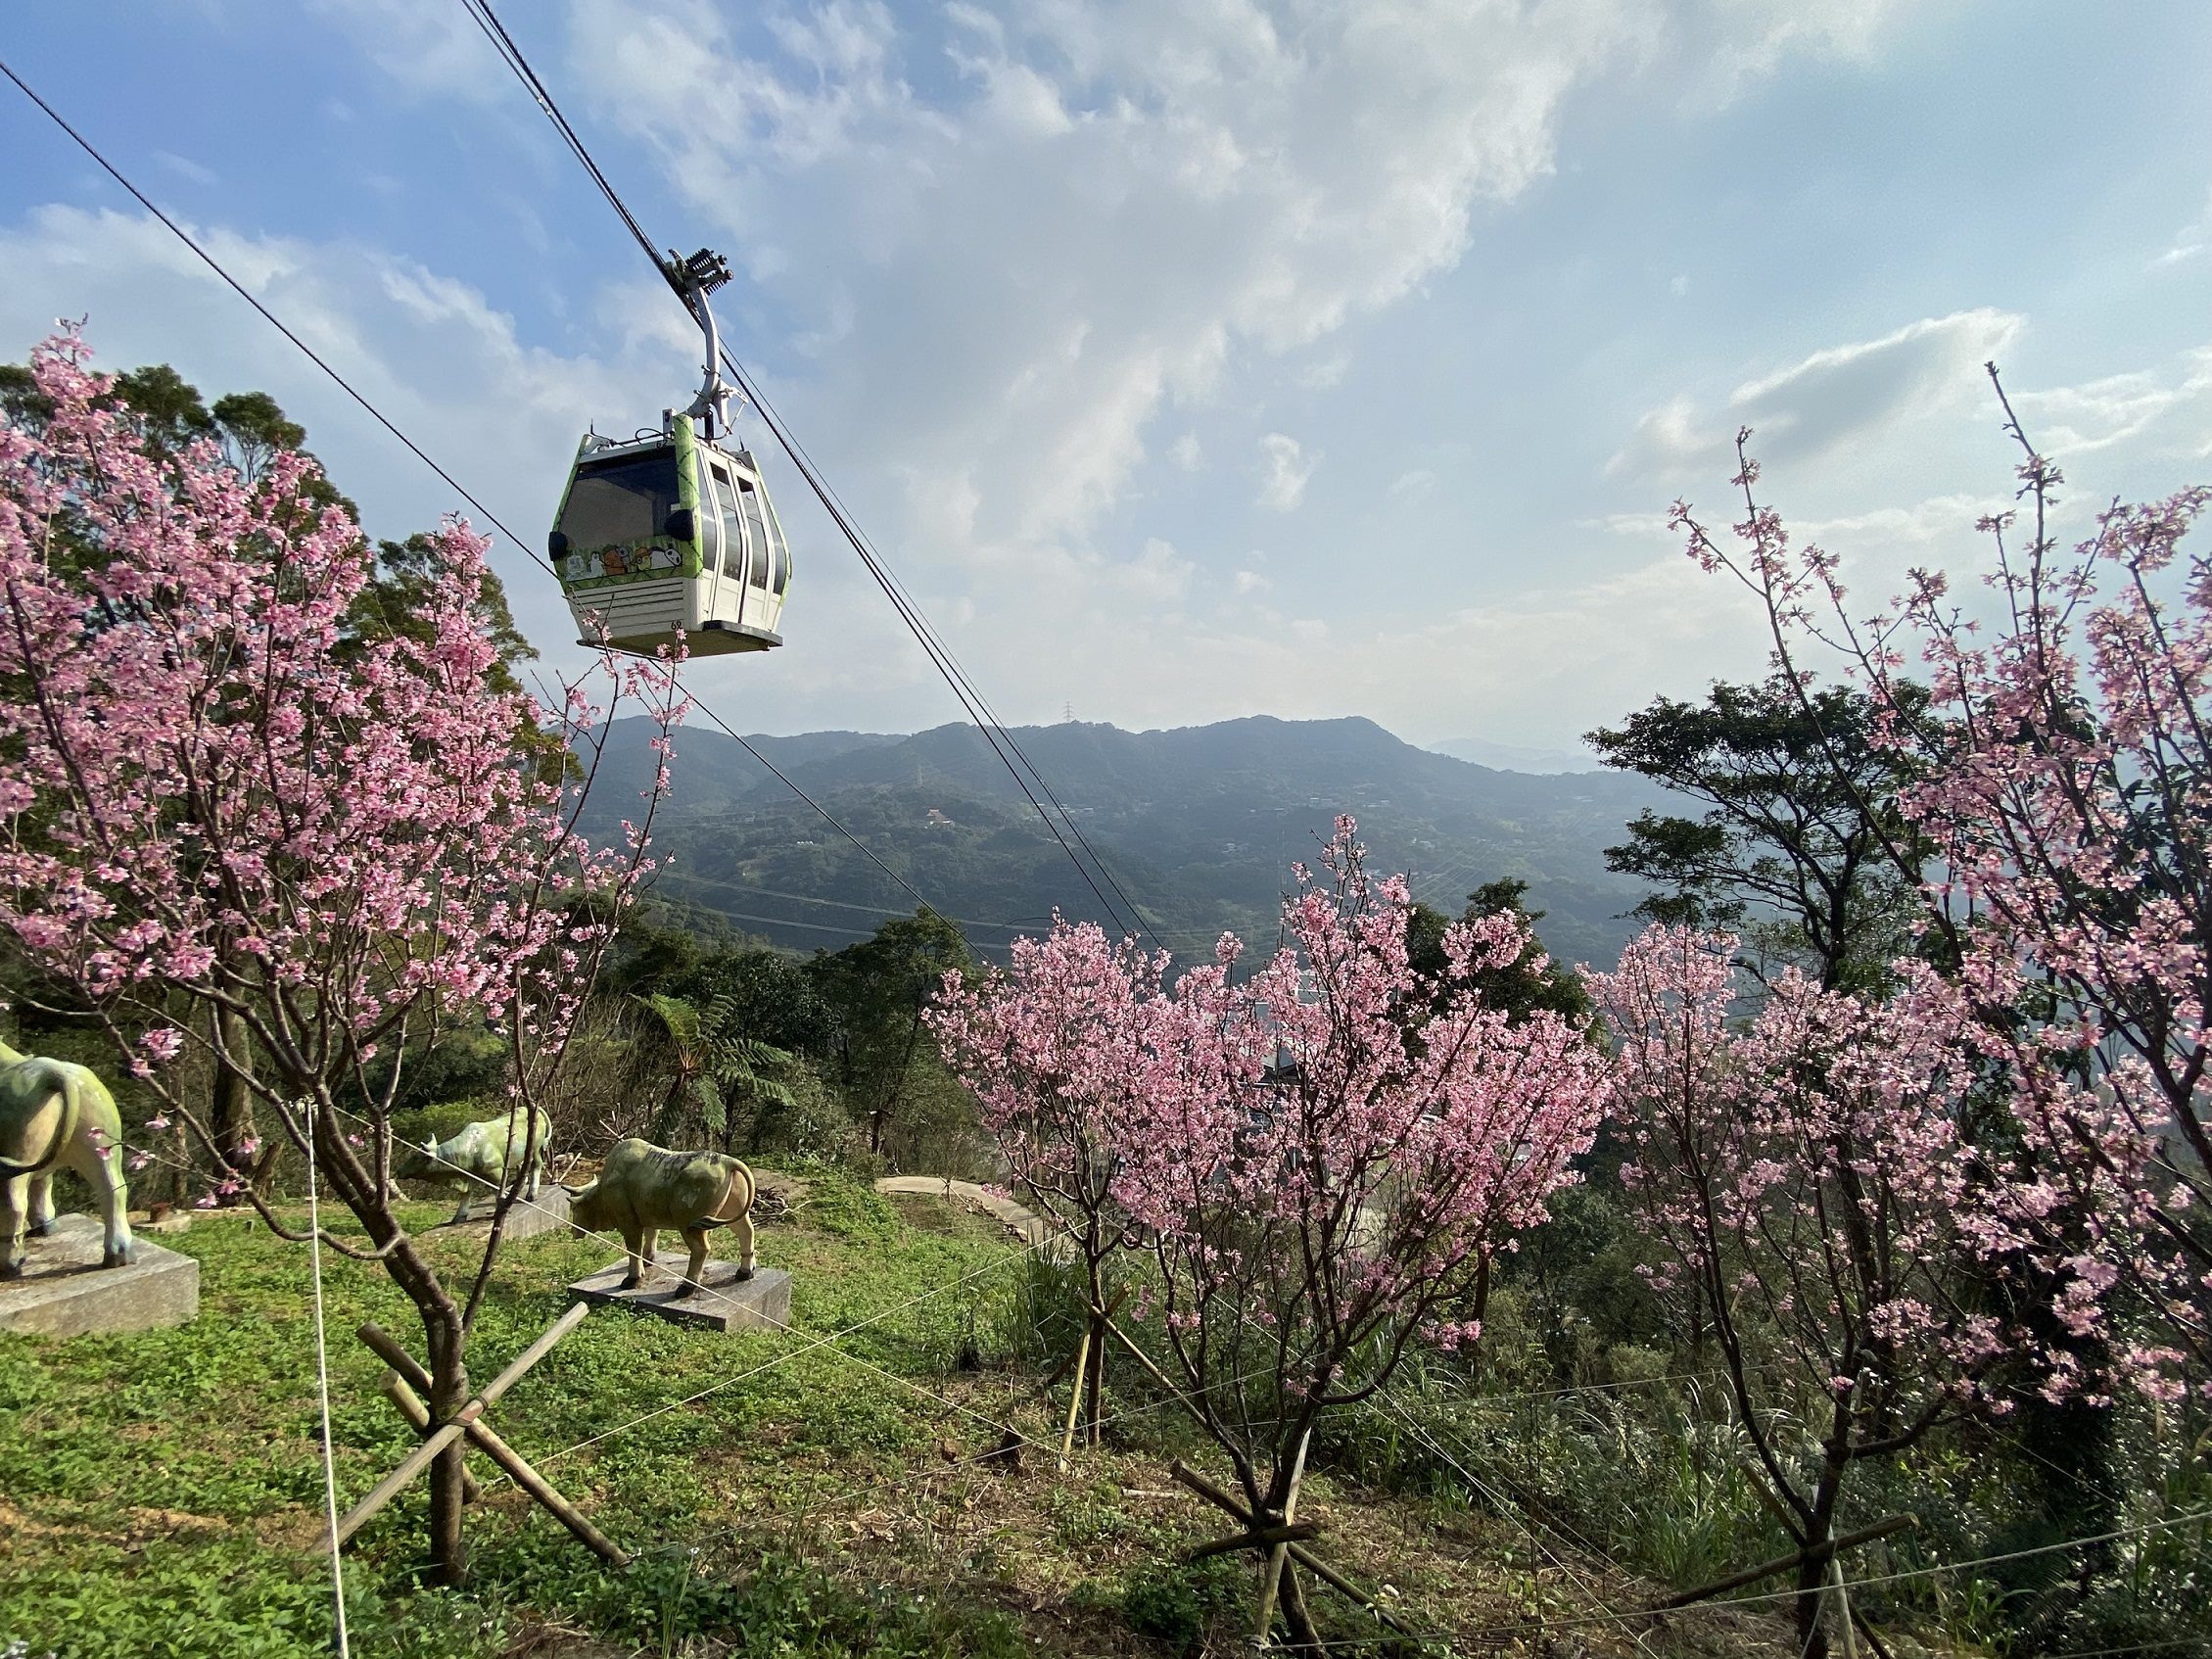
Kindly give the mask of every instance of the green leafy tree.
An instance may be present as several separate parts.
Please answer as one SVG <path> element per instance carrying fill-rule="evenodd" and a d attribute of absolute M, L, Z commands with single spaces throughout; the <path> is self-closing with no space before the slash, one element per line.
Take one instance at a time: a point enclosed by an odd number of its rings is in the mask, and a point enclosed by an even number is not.
<path fill-rule="evenodd" d="M 924 907 L 911 917 L 884 922 L 870 940 L 814 958 L 809 975 L 839 1020 L 831 1062 L 832 1074 L 856 1120 L 866 1124 L 869 1152 L 881 1156 L 892 1129 L 904 1116 L 927 1107 L 932 1114 L 942 1114 L 944 1092 L 936 1083 L 946 1074 L 922 1016 L 949 969 L 972 972 L 976 963 L 956 924 Z"/>
<path fill-rule="evenodd" d="M 722 997 L 703 1005 L 662 991 L 629 996 L 625 1008 L 630 1075 L 640 1093 L 656 1092 L 660 1099 L 648 1124 L 648 1137 L 663 1144 L 700 1133 L 731 1148 L 740 1115 L 748 1126 L 765 1111 L 789 1113 L 799 1104 L 783 1074 L 797 1064 L 795 1056 L 738 1031 L 729 999 Z"/>
<path fill-rule="evenodd" d="M 1478 970 L 1460 978 L 1451 977 L 1442 940 L 1451 920 L 1431 906 L 1416 903 L 1409 924 L 1407 942 L 1411 964 L 1425 983 L 1436 987 L 1432 1013 L 1458 991 L 1471 985 L 1480 991 L 1486 1006 L 1501 1009 L 1517 1023 L 1541 1011 L 1558 1015 L 1577 1025 L 1586 1025 L 1594 1010 L 1577 973 L 1549 958 L 1533 928 L 1546 913 L 1526 907 L 1527 881 L 1509 877 L 1483 884 L 1470 894 L 1460 920 L 1471 923 L 1503 912 L 1518 917 L 1528 931 L 1528 942 L 1516 961 L 1501 968 Z"/>
<path fill-rule="evenodd" d="M 714 951 L 674 980 L 673 989 L 696 1002 L 728 998 L 734 1027 L 761 1041 L 816 1061 L 826 1061 L 836 1054 L 842 1030 L 837 1011 L 823 994 L 805 962 L 767 947 Z"/>
<path fill-rule="evenodd" d="M 1899 760 L 1872 743 L 1873 705 L 1862 693 L 1841 687 L 1806 693 L 1773 679 L 1752 687 L 1716 683 L 1703 705 L 1661 697 L 1617 728 L 1599 728 L 1585 738 L 1612 766 L 1640 774 L 1709 807 L 1699 818 L 1646 811 L 1628 826 L 1629 840 L 1606 850 L 1608 867 L 1660 887 L 1635 912 L 1659 923 L 1750 932 L 1772 954 L 1809 967 L 1825 989 L 1868 989 L 1882 982 L 1887 962 L 1911 947 L 1909 924 L 1918 911 L 1917 893 L 1889 851 L 1901 847 L 1917 861 L 1921 843 L 1898 809 Z"/>

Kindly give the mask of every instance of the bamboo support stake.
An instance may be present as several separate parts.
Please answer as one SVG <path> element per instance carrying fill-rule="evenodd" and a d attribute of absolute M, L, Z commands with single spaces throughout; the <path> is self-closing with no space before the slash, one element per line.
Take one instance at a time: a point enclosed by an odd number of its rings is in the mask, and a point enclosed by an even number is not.
<path fill-rule="evenodd" d="M 1077 1349 L 1063 1442 L 1058 1464 L 1059 1472 L 1065 1473 L 1069 1463 L 1077 1421 L 1084 1396 L 1087 1362 L 1090 1356 L 1092 1336 L 1091 1329 L 1086 1325 Z"/>
<path fill-rule="evenodd" d="M 1839 1556 L 1831 1554 L 1828 1562 L 1833 1594 L 1838 1612 L 1845 1659 L 1858 1659 L 1858 1649 L 1851 1606 Z"/>
<path fill-rule="evenodd" d="M 436 1429 L 339 1523 L 335 1531 L 335 1542 L 342 1546 L 354 1533 L 397 1495 L 415 1476 L 465 1432 L 468 1424 L 482 1408 L 480 1401 L 471 1400 L 451 1421 Z"/>
<path fill-rule="evenodd" d="M 543 1357 L 552 1347 L 580 1324 L 589 1311 L 588 1304 L 577 1303 L 559 1320 L 519 1355 L 478 1397 L 483 1406 L 489 1407 Z"/>
<path fill-rule="evenodd" d="M 617 1568 L 630 1564 L 630 1554 L 604 1536 L 530 1464 L 488 1426 L 480 1422 L 469 1427 L 470 1440 L 504 1470 L 528 1493 L 564 1525 L 579 1540 Z"/>
<path fill-rule="evenodd" d="M 1757 1499 L 1767 1509 L 1791 1540 L 1804 1546 L 1804 1527 L 1800 1519 L 1791 1512 L 1774 1493 L 1760 1471 L 1747 1460 L 1739 1459 L 1735 1466 L 1751 1487 Z"/>
<path fill-rule="evenodd" d="M 450 1420 L 436 1429 L 335 1527 L 334 1547 L 344 1543 L 454 1441 L 468 1432 L 471 1425 L 588 1313 L 588 1304 L 578 1303 L 503 1369 L 493 1382 L 460 1408 Z M 357 1334 L 391 1363 L 391 1356 L 366 1333 L 376 1328 L 368 1324 Z M 405 1363 L 428 1382 L 427 1375 L 409 1359 Z M 376 1329 L 376 1335 L 390 1342 L 388 1335 Z M 404 1367 L 393 1365 L 404 1377 Z M 391 1346 L 404 1357 L 404 1351 Z"/>
<path fill-rule="evenodd" d="M 1260 1528 L 1245 1534 L 1204 1543 L 1185 1552 L 1183 1559 L 1188 1565 L 1215 1555 L 1250 1549 L 1265 1549 L 1283 1541 L 1304 1541 L 1317 1538 L 1322 1530 L 1317 1522 L 1306 1521 Z"/>
<path fill-rule="evenodd" d="M 501 1467 L 527 1493 L 544 1506 L 586 1545 L 617 1566 L 627 1565 L 630 1555 L 603 1535 L 487 1424 L 478 1420 L 466 1428 L 470 1442 Z M 413 1390 L 430 1388 L 430 1376 L 398 1342 L 372 1320 L 359 1326 L 356 1336 L 393 1368 L 386 1388 L 411 1422 L 419 1412 L 421 1431 L 427 1432 L 428 1412 Z"/>
<path fill-rule="evenodd" d="M 581 1542 L 618 1567 L 629 1564 L 629 1554 L 605 1537 L 491 1427 L 480 1420 L 469 1424 L 466 1432 L 470 1443 L 500 1466 L 521 1489 L 551 1512 Z M 405 1378 L 395 1372 L 388 1374 L 387 1391 L 411 1422 L 419 1415 L 422 1428 L 427 1431 L 428 1411 Z"/>
<path fill-rule="evenodd" d="M 1302 1543 L 1293 1542 L 1289 1547 L 1289 1557 L 1399 1634 L 1412 1636 L 1415 1631 L 1391 1614 L 1377 1600 L 1311 1553 Z M 1170 1475 L 1182 1485 L 1211 1502 L 1250 1529 L 1254 1523 L 1251 1515 L 1240 1501 L 1179 1461 L 1171 1464 Z"/>
<path fill-rule="evenodd" d="M 395 1368 L 386 1372 L 383 1387 L 386 1396 L 419 1436 L 427 1436 L 433 1432 L 430 1414 L 415 1388 Z M 483 1496 L 481 1484 L 464 1468 L 463 1477 L 464 1501 L 474 1503 Z"/>
<path fill-rule="evenodd" d="M 1291 1543 L 1286 1540 L 1271 1546 L 1264 1568 L 1254 1637 L 1255 1643 L 1263 1649 L 1268 1643 L 1280 1583 Z M 1302 1433 L 1294 1453 L 1290 1483 L 1280 1520 L 1285 1527 L 1294 1523 L 1296 1506 L 1311 1432 L 1310 1427 Z"/>
<path fill-rule="evenodd" d="M 1844 1550 L 1909 1528 L 1918 1528 L 1917 1517 L 1910 1514 L 1903 1514 L 1771 1560 L 1671 1597 L 1653 1606 L 1654 1612 L 1674 1610 L 1730 1590 L 1769 1578 L 1823 1555 L 1835 1555 Z"/>
<path fill-rule="evenodd" d="M 1188 1391 L 1180 1390 L 1136 1343 L 1109 1318 L 1104 1318 L 1103 1323 L 1106 1331 L 1119 1341 L 1153 1378 L 1196 1414 L 1197 1408 L 1190 1403 Z"/>

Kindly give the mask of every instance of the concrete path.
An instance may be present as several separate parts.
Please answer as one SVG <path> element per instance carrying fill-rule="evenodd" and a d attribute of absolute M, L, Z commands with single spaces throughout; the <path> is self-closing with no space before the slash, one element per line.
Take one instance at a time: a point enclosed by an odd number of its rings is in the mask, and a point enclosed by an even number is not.
<path fill-rule="evenodd" d="M 880 1178 L 875 1184 L 875 1191 L 888 1195 L 939 1197 L 993 1215 L 1026 1243 L 1037 1244 L 1046 1236 L 1048 1225 L 1045 1219 L 1010 1198 L 969 1181 L 931 1175 L 905 1175 Z"/>

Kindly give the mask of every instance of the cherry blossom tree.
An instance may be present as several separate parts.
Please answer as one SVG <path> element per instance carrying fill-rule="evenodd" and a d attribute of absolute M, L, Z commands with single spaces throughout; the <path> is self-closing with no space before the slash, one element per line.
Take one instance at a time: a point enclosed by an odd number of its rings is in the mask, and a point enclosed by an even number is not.
<path fill-rule="evenodd" d="M 32 362 L 47 418 L 0 427 L 0 802 L 13 830 L 0 848 L 0 921 L 26 956 L 89 1006 L 160 1112 L 150 1128 L 179 1124 L 212 1159 L 222 1151 L 170 1063 L 194 1045 L 249 1081 L 261 1112 L 359 1223 L 362 1235 L 321 1234 L 326 1249 L 381 1263 L 418 1309 L 431 1358 L 433 1415 L 443 1422 L 470 1397 L 465 1348 L 522 1175 L 502 1192 L 472 1282 L 450 1287 L 394 1213 L 390 1114 L 400 1068 L 369 1068 L 379 1052 L 401 1055 L 464 1021 L 498 1028 L 510 1046 L 509 1092 L 531 1129 L 603 949 L 642 872 L 652 807 L 666 788 L 667 731 L 682 715 L 669 663 L 599 661 L 613 700 L 639 699 L 660 724 L 661 769 L 624 847 L 594 851 L 572 830 L 606 716 L 580 681 L 549 710 L 498 680 L 496 646 L 481 623 L 484 542 L 450 523 L 424 553 L 418 616 L 387 638 L 342 641 L 342 622 L 373 574 L 372 549 L 301 454 L 277 452 L 249 480 L 207 441 L 158 447 L 116 407 L 79 339 L 64 334 L 44 344 Z M 458 1446 L 433 1466 L 430 1548 L 439 1570 L 459 1569 L 461 1466 Z M 528 759 L 532 733 L 582 742 L 587 762 L 571 780 Z M 251 1189 L 246 1196 L 282 1237 L 306 1238 L 296 1221 Z M 253 1055 L 228 1052 L 243 1031 Z"/>
<path fill-rule="evenodd" d="M 1071 924 L 1058 918 L 1046 939 L 1017 938 L 1008 968 L 972 978 L 952 970 L 926 1018 L 956 1070 L 973 1092 L 1016 1192 L 1059 1227 L 1082 1267 L 1089 1316 L 1084 1418 L 1095 1442 L 1101 1404 L 1110 1263 L 1143 1239 L 1116 1190 L 1132 1140 L 1145 1126 L 1148 1017 L 1158 1006 L 1165 955 L 1147 955 L 1132 940 L 1113 943 L 1095 923 Z"/>
<path fill-rule="evenodd" d="M 1979 1040 L 2007 1082 L 2009 1111 L 2032 1166 L 2016 1220 L 2064 1250 L 2062 1272 L 2089 1285 L 2118 1275 L 2129 1296 L 2083 1298 L 2099 1310 L 2092 1336 L 2146 1388 L 2170 1390 L 2174 1365 L 2212 1372 L 2212 1237 L 2202 1220 L 2212 1193 L 2212 553 L 2184 545 L 2212 498 L 2202 487 L 2145 504 L 2110 504 L 2070 550 L 2056 531 L 2061 471 L 2030 443 L 1999 385 L 2010 434 L 2025 454 L 2017 470 L 2021 507 L 1980 521 L 1994 559 L 1988 603 L 1958 598 L 1942 570 L 1918 570 L 1884 613 L 1855 618 L 1836 557 L 1814 545 L 1793 546 L 1778 513 L 1757 498 L 1759 471 L 1739 434 L 1744 516 L 1724 538 L 1677 503 L 1692 557 L 1742 582 L 1762 603 L 1780 669 L 1804 691 L 1817 653 L 1839 662 L 1877 701 L 1878 735 L 1914 779 L 1900 793 L 1906 819 L 1934 848 L 1941 875 L 1925 884 L 1924 925 L 1977 1004 Z M 2166 1336 L 2136 1341 L 2114 1321 L 2130 1304 L 2150 1307 Z M 1933 695 L 1917 701 L 1906 675 L 1923 676 Z"/>
<path fill-rule="evenodd" d="M 1973 1143 L 1971 1098 L 1983 1079 L 1978 1028 L 1966 1000 L 1923 964 L 1899 963 L 1895 994 L 1879 1003 L 1824 989 L 1793 969 L 1778 976 L 1747 1029 L 1733 1029 L 1735 937 L 1658 925 L 1630 943 L 1617 971 L 1591 980 L 1616 1050 L 1615 1110 L 1626 1158 L 1620 1173 L 1650 1241 L 1652 1287 L 1717 1349 L 1743 1431 L 1800 1549 L 1798 1635 L 1818 1659 L 1820 1592 L 1841 1509 L 1859 1467 L 1906 1453 L 1941 1424 L 1971 1412 L 2006 1415 L 2022 1383 L 2060 1393 L 2081 1386 L 2067 1353 L 2047 1351 L 2003 1312 L 1994 1289 L 2022 1270 L 2035 1246 L 2019 1227 L 2011 1170 Z M 2094 1279 L 2076 1276 L 2058 1312 L 2081 1328 L 2096 1316 Z M 1992 1382 L 2003 1362 L 2010 1388 Z"/>
<path fill-rule="evenodd" d="M 1351 819 L 1341 819 L 1318 872 L 1298 867 L 1299 893 L 1284 907 L 1290 944 L 1248 979 L 1236 979 L 1236 939 L 1163 988 L 1160 962 L 1063 924 L 1000 980 L 956 987 L 947 1020 L 996 1121 L 1044 1131 L 1054 1149 L 1030 1167 L 1080 1168 L 1117 1238 L 1126 1219 L 1142 1228 L 1157 1263 L 1152 1310 L 1173 1379 L 1223 1452 L 1252 1513 L 1279 1522 L 1293 1506 L 1318 1421 L 1382 1390 L 1416 1340 L 1460 1347 L 1479 1341 L 1495 1262 L 1534 1224 L 1591 1141 L 1605 1099 L 1604 1061 L 1573 1022 L 1547 1010 L 1513 1016 L 1481 1000 L 1480 976 L 1529 960 L 1527 924 L 1511 910 L 1446 929 L 1441 982 L 1411 969 L 1406 942 L 1413 905 L 1403 877 L 1370 878 Z M 1297 1641 L 1316 1640 L 1294 1574 L 1276 1555 L 1285 1615 Z"/>

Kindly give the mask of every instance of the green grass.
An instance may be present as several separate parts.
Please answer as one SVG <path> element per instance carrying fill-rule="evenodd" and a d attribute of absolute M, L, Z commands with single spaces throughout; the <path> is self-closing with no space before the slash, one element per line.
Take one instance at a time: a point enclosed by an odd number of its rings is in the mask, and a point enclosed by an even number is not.
<path fill-rule="evenodd" d="M 989 1652 L 1015 1638 L 1007 1618 L 989 1608 L 888 1600 L 758 1545 L 856 1485 L 896 1477 L 946 1431 L 934 1402 L 1003 1272 L 988 1271 L 1008 1251 L 980 1225 L 912 1230 L 871 1192 L 828 1175 L 796 1224 L 763 1228 L 762 1259 L 794 1273 L 793 1333 L 710 1334 L 613 1309 L 593 1313 L 496 1406 L 490 1420 L 607 1532 L 643 1555 L 630 1574 L 611 1574 L 503 1482 L 468 1515 L 471 1578 L 466 1596 L 422 1592 L 416 1583 L 427 1497 L 419 1485 L 372 1522 L 347 1553 L 348 1603 L 358 1651 L 428 1656 L 495 1654 L 523 1625 L 553 1620 L 601 1634 L 621 1650 L 679 1651 L 685 1635 L 746 1624 L 770 1643 L 735 1650 L 796 1654 Z M 323 1498 L 308 1255 L 250 1221 L 214 1217 L 160 1242 L 202 1262 L 202 1309 L 186 1328 L 65 1343 L 0 1336 L 0 1648 L 19 1638 L 36 1655 L 270 1656 L 329 1652 L 332 1622 L 327 1557 L 316 1549 Z M 378 1391 L 384 1367 L 351 1334 L 369 1317 L 422 1353 L 412 1309 L 380 1267 L 324 1255 L 334 1458 L 341 1508 L 364 1493 L 414 1441 Z M 484 1382 L 568 1306 L 567 1283 L 610 1258 L 597 1241 L 544 1238 L 507 1246 L 471 1344 L 472 1374 Z M 744 1538 L 755 1569 L 741 1586 L 700 1572 L 701 1562 Z M 472 1256 L 462 1236 L 430 1234 L 429 1250 L 457 1274 Z M 417 1229 L 443 1218 L 442 1205 L 407 1209 Z M 808 1343 L 852 1329 L 836 1346 Z"/>
<path fill-rule="evenodd" d="M 1183 1551 L 1225 1531 L 1224 1518 L 1167 1479 L 1169 1459 L 1212 1460 L 1202 1437 L 1118 1354 L 1106 1373 L 1106 1444 L 1057 1469 L 1066 1392 L 1038 1393 L 1072 1325 L 1050 1317 L 1067 1287 L 1012 1250 L 998 1227 L 931 1197 L 886 1201 L 836 1171 L 811 1168 L 803 1207 L 760 1232 L 761 1260 L 793 1271 L 793 1331 L 716 1335 L 618 1309 L 597 1309 L 491 1411 L 493 1425 L 637 1560 L 612 1572 L 479 1458 L 487 1497 L 468 1511 L 469 1577 L 461 1590 L 431 1591 L 419 1582 L 427 1496 L 418 1483 L 365 1528 L 345 1554 L 348 1624 L 362 1659 L 616 1659 L 640 1654 L 709 1659 L 1003 1659 L 1043 1652 L 1133 1659 L 1242 1650 L 1257 1565 L 1246 1556 L 1179 1566 Z M 253 1221 L 210 1217 L 163 1242 L 202 1262 L 200 1317 L 178 1330 L 53 1344 L 0 1336 L 0 1653 L 20 1639 L 32 1659 L 288 1659 L 332 1651 L 308 1256 Z M 1519 1622 L 1537 1608 L 1581 1611 L 1581 1589 L 1530 1560 L 1520 1533 L 1441 1497 L 1388 1497 L 1354 1460 L 1309 1478 L 1302 1514 L 1323 1521 L 1328 1557 L 1430 1629 Z M 370 1317 L 421 1355 L 414 1312 L 379 1266 L 325 1256 L 334 1453 L 340 1507 L 362 1496 L 415 1443 L 380 1393 L 383 1366 L 352 1334 Z M 472 1374 L 486 1382 L 569 1306 L 566 1284 L 613 1258 L 599 1242 L 541 1237 L 507 1248 L 471 1345 Z M 456 1288 L 475 1256 L 473 1236 L 436 1230 L 419 1235 Z M 1373 1623 L 1335 1596 L 1314 1603 L 1327 1635 L 1372 1640 Z M 1577 1627 L 1592 1659 L 1639 1659 L 1629 1635 Z M 1028 1439 L 1017 1459 L 975 1460 L 999 1446 L 1003 1424 Z M 431 1228 L 447 1204 L 408 1208 L 409 1226 Z"/>

